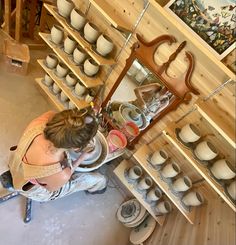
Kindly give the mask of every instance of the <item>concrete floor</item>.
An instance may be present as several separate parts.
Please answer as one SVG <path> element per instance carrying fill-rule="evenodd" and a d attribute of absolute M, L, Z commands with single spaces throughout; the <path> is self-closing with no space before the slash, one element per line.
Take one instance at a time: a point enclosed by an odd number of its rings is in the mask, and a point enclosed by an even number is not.
<path fill-rule="evenodd" d="M 130 231 L 119 223 L 116 219 L 116 211 L 121 203 L 124 201 L 124 195 L 116 188 L 109 187 L 107 192 L 101 195 L 87 195 L 83 192 L 77 193 L 62 199 L 46 203 L 33 203 L 33 217 L 31 222 L 27 224 L 23 224 L 24 205 L 25 199 L 22 197 L 17 197 L 4 203 L 0 203 L 0 244 L 15 245 L 19 244 L 32 245 L 76 245 L 125 245 L 129 244 L 128 239 Z M 20 76 L 6 72 L 1 59 L 0 62 L 0 161 L 0 173 L 7 169 L 7 163 L 9 147 L 17 143 L 22 132 L 31 119 L 52 108 L 35 87 L 34 78 L 41 75 L 42 71 L 36 61 L 36 58 L 45 57 L 45 51 L 34 51 L 31 57 L 30 72 L 28 76 Z M 113 166 L 107 164 L 103 169 L 105 172 Z M 0 186 L 0 194 L 5 191 Z"/>

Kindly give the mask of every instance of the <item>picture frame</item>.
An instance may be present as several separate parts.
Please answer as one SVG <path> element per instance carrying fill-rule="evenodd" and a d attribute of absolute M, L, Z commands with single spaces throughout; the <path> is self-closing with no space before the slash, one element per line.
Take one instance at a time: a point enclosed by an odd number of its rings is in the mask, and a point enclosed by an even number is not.
<path fill-rule="evenodd" d="M 206 47 L 215 55 L 217 59 L 221 60 L 225 57 L 232 51 L 235 49 L 236 39 L 236 7 L 235 0 L 170 0 L 165 6 L 166 11 L 170 13 L 175 19 L 185 25 L 192 35 L 193 35 Z"/>

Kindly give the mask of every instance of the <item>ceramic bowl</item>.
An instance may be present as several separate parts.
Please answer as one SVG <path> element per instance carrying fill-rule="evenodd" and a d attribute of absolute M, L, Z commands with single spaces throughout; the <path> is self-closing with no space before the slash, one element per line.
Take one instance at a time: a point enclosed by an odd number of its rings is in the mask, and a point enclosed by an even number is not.
<path fill-rule="evenodd" d="M 74 49 L 73 54 L 73 59 L 75 63 L 79 65 L 83 63 L 87 57 L 88 56 L 87 54 L 82 47 L 78 46 Z"/>
<path fill-rule="evenodd" d="M 51 69 L 54 69 L 57 65 L 59 61 L 57 57 L 54 53 L 51 53 L 47 55 L 45 62 L 46 62 L 46 66 Z"/>
<path fill-rule="evenodd" d="M 45 74 L 44 81 L 44 82 L 47 86 L 51 86 L 53 83 L 54 82 L 52 78 L 47 74 Z"/>
<path fill-rule="evenodd" d="M 90 43 L 95 43 L 99 35 L 99 31 L 98 27 L 94 24 L 89 22 L 87 22 L 84 27 L 84 38 Z"/>
<path fill-rule="evenodd" d="M 74 7 L 74 5 L 73 1 L 69 0 L 57 0 L 57 8 L 60 15 L 66 18 L 68 18 L 69 17 L 71 12 Z"/>
<path fill-rule="evenodd" d="M 60 64 L 59 62 L 56 68 L 56 75 L 61 78 L 66 76 L 69 71 L 69 70 L 65 64 L 60 62 Z"/>
<path fill-rule="evenodd" d="M 66 84 L 71 87 L 76 85 L 76 84 L 78 80 L 76 76 L 72 73 L 68 73 L 66 76 Z"/>
<path fill-rule="evenodd" d="M 103 34 L 101 34 L 98 38 L 96 44 L 96 48 L 97 52 L 103 56 L 105 56 L 109 54 L 113 49 L 114 45 L 112 41 L 107 35 Z"/>
<path fill-rule="evenodd" d="M 51 30 L 51 38 L 52 42 L 58 45 L 61 43 L 62 43 L 64 36 L 64 31 L 62 27 L 58 25 L 53 25 L 52 29 Z"/>
<path fill-rule="evenodd" d="M 93 76 L 98 73 L 99 69 L 99 65 L 91 58 L 87 59 L 84 63 L 84 73 L 88 76 Z"/>
<path fill-rule="evenodd" d="M 64 51 L 68 54 L 72 54 L 75 48 L 76 48 L 77 43 L 69 34 L 64 41 Z"/>
<path fill-rule="evenodd" d="M 80 11 L 79 9 L 75 8 L 71 11 L 70 18 L 70 20 L 71 26 L 75 28 L 75 29 L 79 31 L 80 30 L 83 28 L 86 22 L 86 18 L 85 14 Z"/>

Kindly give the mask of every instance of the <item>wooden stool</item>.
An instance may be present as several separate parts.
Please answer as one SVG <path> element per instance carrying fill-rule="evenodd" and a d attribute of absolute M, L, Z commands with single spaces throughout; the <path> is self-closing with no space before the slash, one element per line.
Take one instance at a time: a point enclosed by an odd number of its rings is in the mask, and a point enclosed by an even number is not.
<path fill-rule="evenodd" d="M 6 39 L 4 42 L 3 52 L 6 65 L 8 71 L 10 72 L 17 73 L 21 75 L 25 75 L 27 74 L 28 66 L 30 59 L 30 55 L 28 46 L 25 44 L 21 44 L 11 40 Z"/>

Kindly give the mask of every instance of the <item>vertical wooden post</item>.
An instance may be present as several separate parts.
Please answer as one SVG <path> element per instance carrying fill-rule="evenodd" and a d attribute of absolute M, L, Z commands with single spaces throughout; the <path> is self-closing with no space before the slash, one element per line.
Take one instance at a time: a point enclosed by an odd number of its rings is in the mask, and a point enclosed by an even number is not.
<path fill-rule="evenodd" d="M 34 34 L 35 20 L 37 5 L 37 1 L 39 0 L 31 0 L 30 7 L 30 15 L 29 30 L 29 35 L 32 40 L 34 38 Z"/>
<path fill-rule="evenodd" d="M 17 0 L 16 3 L 16 23 L 15 36 L 15 40 L 19 42 L 21 37 L 22 27 L 22 14 L 23 4 L 23 0 Z"/>
<path fill-rule="evenodd" d="M 40 24 L 39 29 L 42 33 L 43 32 L 45 31 L 45 27 L 46 21 L 47 11 L 45 7 L 44 8 L 44 4 L 42 7 L 40 19 Z M 43 0 L 43 4 L 45 1 L 46 0 Z"/>
<path fill-rule="evenodd" d="M 5 0 L 5 10 L 4 19 L 5 25 L 4 29 L 10 36 L 10 32 L 11 16 L 11 0 Z"/>

